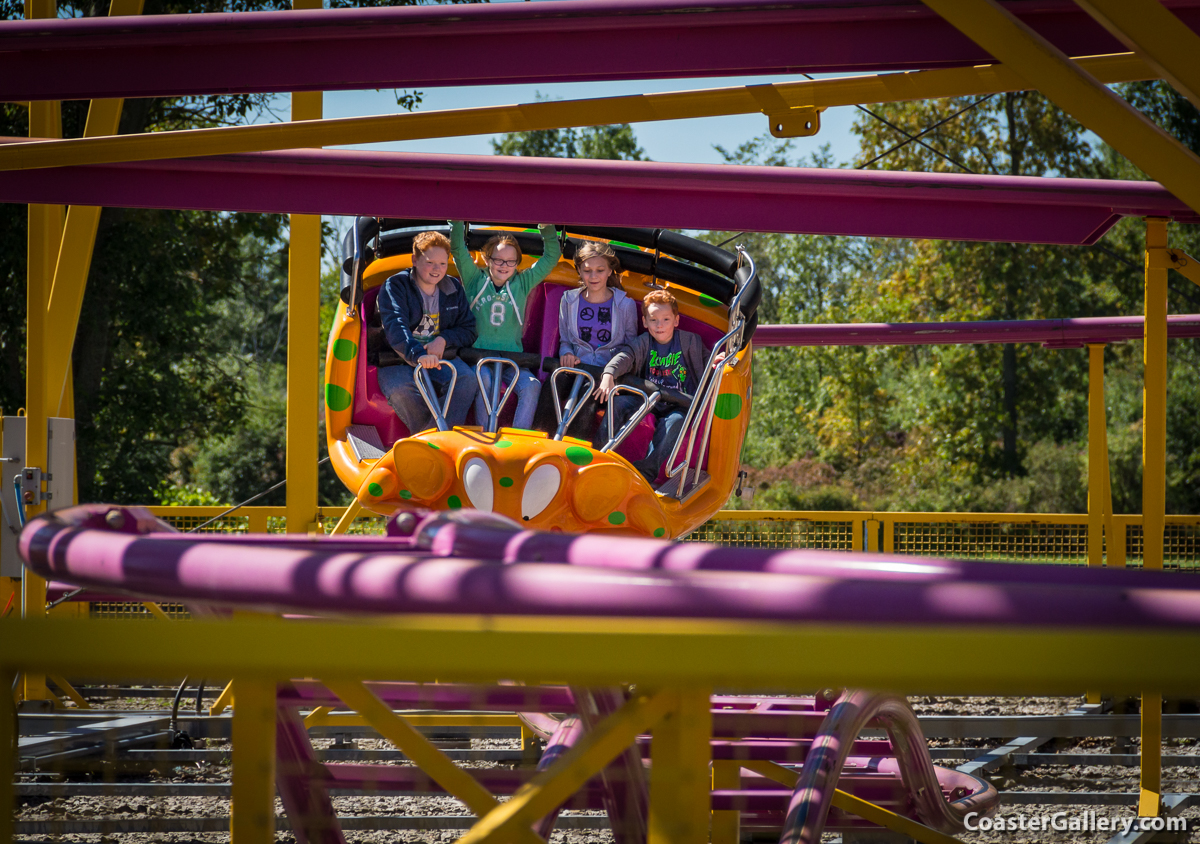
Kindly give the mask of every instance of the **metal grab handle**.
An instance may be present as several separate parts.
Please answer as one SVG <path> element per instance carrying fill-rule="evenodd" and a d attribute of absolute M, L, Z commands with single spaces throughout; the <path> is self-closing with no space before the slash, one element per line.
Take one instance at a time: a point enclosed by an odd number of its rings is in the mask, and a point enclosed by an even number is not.
<path fill-rule="evenodd" d="M 432 416 L 439 431 L 449 431 L 451 427 L 446 420 L 457 379 L 457 370 L 451 362 L 446 360 L 440 360 L 436 368 L 450 367 L 451 377 L 443 402 L 443 406 L 439 409 L 436 403 L 436 391 L 424 367 L 419 364 L 415 366 L 414 381 Z"/>
<path fill-rule="evenodd" d="M 600 449 L 600 453 L 606 453 L 618 447 L 641 421 L 650 413 L 662 395 L 658 390 L 648 395 L 642 390 L 632 386 L 617 384 L 608 397 L 606 420 L 608 435 L 608 442 Z M 614 431 L 615 401 L 617 394 L 622 391 L 641 397 L 642 403 L 618 431 Z"/>
<path fill-rule="evenodd" d="M 595 390 L 595 380 L 591 373 L 574 367 L 559 367 L 552 374 L 550 380 L 558 426 L 552 440 L 561 441 L 570 425 L 578 415 L 586 403 L 585 397 Z M 558 377 L 563 374 L 575 374 L 575 378 L 565 406 L 560 400 L 558 386 Z M 585 378 L 587 383 L 586 392 L 580 397 Z"/>
<path fill-rule="evenodd" d="M 515 361 L 499 357 L 487 357 L 479 359 L 475 366 L 475 375 L 488 417 L 484 425 L 485 431 L 494 434 L 498 429 L 499 413 L 509 400 L 516 388 L 520 373 L 520 368 Z M 501 399 L 499 394 L 504 366 L 510 366 L 513 370 L 513 376 Z M 490 391 L 484 387 L 482 372 L 485 364 L 492 364 L 492 386 Z"/>
<path fill-rule="evenodd" d="M 666 462 L 668 478 L 673 478 L 688 466 L 694 450 L 698 428 L 696 424 L 698 414 L 708 411 L 710 416 L 714 398 L 714 386 L 718 390 L 725 363 L 723 360 L 720 371 L 714 371 L 717 355 L 722 352 L 727 343 L 735 338 L 743 330 L 740 323 L 714 345 L 701 376 L 694 400 L 684 420 L 682 430 L 688 434 L 678 438 Z M 679 467 L 674 464 L 686 441 L 686 455 L 683 463 Z M 680 482 L 680 495 L 686 484 L 686 471 Z M 697 479 L 699 476 L 699 467 L 697 467 Z"/>

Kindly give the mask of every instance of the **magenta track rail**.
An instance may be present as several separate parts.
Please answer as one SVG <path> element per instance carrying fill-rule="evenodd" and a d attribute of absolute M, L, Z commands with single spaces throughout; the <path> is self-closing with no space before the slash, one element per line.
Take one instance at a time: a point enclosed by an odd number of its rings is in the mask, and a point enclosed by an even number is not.
<path fill-rule="evenodd" d="M 5 99 L 74 99 L 576 81 L 902 70 L 987 63 L 992 57 L 919 2 L 799 0 L 778 4 L 756 0 L 711 0 L 702 4 L 675 0 L 562 0 L 527 4 L 182 15 L 5 22 L 0 35 L 0 88 Z M 1022 20 L 1070 56 L 1122 52 L 1126 48 L 1070 0 L 1005 3 Z M 1165 0 L 1165 5 L 1194 30 L 1200 30 L 1200 4 L 1193 0 Z M 602 41 L 605 46 L 579 61 L 581 47 Z"/>
<path fill-rule="evenodd" d="M 791 232 L 832 235 L 1068 244 L 1092 244 L 1124 216 L 1164 216 L 1180 222 L 1200 222 L 1196 213 L 1155 182 L 800 168 L 334 150 L 304 150 L 13 171 L 0 178 L 0 201 L 280 213 L 338 214 L 437 219 L 481 219 L 512 223 L 546 218 L 548 211 L 562 224 Z"/>
<path fill-rule="evenodd" d="M 442 515 L 431 517 L 412 538 L 344 538 L 320 544 L 271 537 L 235 536 L 213 539 L 178 534 L 139 509 L 86 505 L 38 517 L 22 533 L 19 550 L 38 575 L 107 592 L 123 592 L 148 598 L 309 613 L 417 613 L 770 620 L 893 624 L 1118 627 L 1134 629 L 1200 628 L 1200 582 L 1159 572 L 969 562 L 835 552 L 734 549 L 642 539 L 544 534 L 496 526 L 494 517 L 479 525 Z"/>
<path fill-rule="evenodd" d="M 31 568 L 43 577 L 142 599 L 175 600 L 308 614 L 409 613 L 612 616 L 875 623 L 1193 630 L 1200 627 L 1200 584 L 1172 573 L 972 562 L 850 553 L 766 550 L 526 531 L 488 514 L 465 512 L 429 516 L 407 536 L 345 537 L 317 542 L 285 536 L 196 536 L 179 534 L 140 508 L 86 505 L 37 517 L 23 531 L 19 548 Z M 712 807 L 739 810 L 747 828 L 778 830 L 784 842 L 816 844 L 829 821 L 839 828 L 854 821 L 829 811 L 836 786 L 948 832 L 961 831 L 966 813 L 995 811 L 997 792 L 981 780 L 933 766 L 915 717 L 903 698 L 851 690 L 834 697 L 798 699 L 713 698 L 712 759 L 768 761 L 800 767 L 795 787 L 783 787 L 743 768 L 740 788 L 713 791 Z M 336 696 L 314 680 L 282 684 L 278 698 L 279 790 L 300 841 L 343 844 L 329 793 L 370 784 L 382 792 L 440 792 L 438 785 L 409 769 L 317 763 L 299 711 L 340 704 Z M 548 741 L 547 766 L 623 700 L 619 689 L 370 683 L 369 690 L 394 709 L 513 711 Z M 607 809 L 618 842 L 643 841 L 646 798 L 643 737 L 579 792 L 570 806 Z M 527 774 L 487 772 L 485 786 L 500 795 L 519 789 Z M 858 738 L 867 725 L 885 728 L 888 740 Z M 557 813 L 541 820 L 537 829 L 548 835 Z"/>
<path fill-rule="evenodd" d="M 926 323 L 867 323 L 845 324 L 759 325 L 753 337 L 756 346 L 857 346 L 880 345 L 939 345 L 1035 343 L 1054 348 L 1076 348 L 1091 343 L 1107 343 L 1140 340 L 1144 337 L 1144 317 L 1135 316 L 1064 319 Z M 1168 316 L 1168 337 L 1173 338 L 1200 338 L 1200 314 Z"/>

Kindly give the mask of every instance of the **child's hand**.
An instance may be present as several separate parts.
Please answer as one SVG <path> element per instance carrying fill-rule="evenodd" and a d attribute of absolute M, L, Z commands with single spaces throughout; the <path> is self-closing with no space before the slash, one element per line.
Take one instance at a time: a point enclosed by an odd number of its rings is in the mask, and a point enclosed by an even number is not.
<path fill-rule="evenodd" d="M 593 394 L 595 398 L 601 401 L 607 401 L 610 395 L 615 388 L 615 380 L 613 375 L 609 373 L 605 373 L 602 377 L 600 384 L 596 389 Z"/>
<path fill-rule="evenodd" d="M 426 369 L 434 369 L 438 367 L 440 363 L 440 359 L 435 355 L 427 354 L 419 357 L 418 360 L 418 365 Z"/>
<path fill-rule="evenodd" d="M 426 354 L 434 357 L 439 360 L 443 357 L 446 346 L 446 342 L 444 337 L 436 337 L 425 345 Z"/>
<path fill-rule="evenodd" d="M 560 366 L 571 367 L 575 367 L 580 363 L 580 359 L 573 354 L 567 353 L 559 357 Z"/>
<path fill-rule="evenodd" d="M 725 360 L 726 356 L 726 352 L 719 352 L 714 361 L 714 369 L 721 365 L 724 360 Z"/>

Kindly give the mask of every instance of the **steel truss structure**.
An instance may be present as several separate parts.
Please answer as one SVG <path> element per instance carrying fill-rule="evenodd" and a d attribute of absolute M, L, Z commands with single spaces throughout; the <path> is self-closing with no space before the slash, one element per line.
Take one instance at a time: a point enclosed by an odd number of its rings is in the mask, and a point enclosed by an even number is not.
<path fill-rule="evenodd" d="M 1162 567 L 1165 482 L 1167 279 L 1172 268 L 1195 280 L 1195 261 L 1169 247 L 1168 221 L 1194 222 L 1200 209 L 1200 160 L 1106 88 L 1110 81 L 1161 77 L 1197 103 L 1198 0 L 927 1 L 919 3 L 716 0 L 701 8 L 670 0 L 591 0 L 498 6 L 326 11 L 304 2 L 293 12 L 140 18 L 141 0 L 114 0 L 108 20 L 55 20 L 54 0 L 28 0 L 29 20 L 0 27 L 3 98 L 29 103 L 31 142 L 0 148 L 0 201 L 29 202 L 27 461 L 45 469 L 47 416 L 71 414 L 69 359 L 101 204 L 285 211 L 293 214 L 289 321 L 288 530 L 303 533 L 316 521 L 316 426 L 306 397 L 317 393 L 317 361 L 300 340 L 316 333 L 320 212 L 496 217 L 498 186 L 520 177 L 529 188 L 506 205 L 516 219 L 556 217 L 566 222 L 1089 243 L 1121 216 L 1146 217 L 1144 475 L 1145 568 Z M 462 133 L 464 115 L 417 115 L 355 123 L 322 121 L 319 90 L 595 79 L 643 79 L 824 71 L 913 73 L 840 81 L 487 110 L 488 132 L 581 125 L 594 106 L 606 123 L 760 110 L 778 132 L 798 131 L 831 105 L 1037 88 L 1160 183 L 1131 185 L 886 173 L 832 174 L 615 162 L 541 162 L 292 150 L 342 142 L 358 131 L 378 140 Z M 1143 692 L 1140 815 L 1156 816 L 1165 805 L 1160 782 L 1161 694 L 1199 692 L 1197 677 L 1174 659 L 1180 636 L 1037 633 L 1037 648 L 1061 661 L 1054 675 L 1034 676 L 1019 655 L 1033 632 L 979 632 L 963 641 L 997 655 L 988 679 L 960 664 L 936 666 L 910 658 L 944 639 L 944 631 L 809 628 L 769 630 L 631 628 L 628 638 L 580 627 L 567 657 L 544 628 L 442 625 L 415 620 L 372 629 L 378 648 L 403 650 L 411 677 L 564 676 L 591 660 L 579 682 L 615 682 L 638 676 L 665 686 L 627 712 L 626 732 L 652 714 L 676 713 L 661 766 L 678 809 L 667 811 L 655 840 L 701 841 L 708 821 L 692 763 L 707 751 L 697 739 L 713 665 L 723 665 L 745 683 L 794 682 L 797 666 L 746 662 L 745 652 L 797 651 L 808 681 L 1030 692 L 1112 683 Z M 339 681 L 361 680 L 384 667 L 379 659 L 348 660 L 365 627 L 331 624 L 316 634 L 253 619 L 186 629 L 170 624 L 152 641 L 120 623 L 45 623 L 45 582 L 30 574 L 21 583 L 28 619 L 5 623 L 0 680 L 21 669 L 24 700 L 47 699 L 44 671 L 65 675 L 83 668 L 162 675 L 202 636 L 240 683 L 235 717 L 234 835 L 246 840 L 271 834 L 273 783 L 261 766 L 274 753 L 276 680 L 312 672 Z M 130 139 L 114 138 L 123 97 L 261 91 L 294 91 L 292 119 L 313 124 Z M 62 142 L 58 100 L 93 97 L 83 140 Z M 1102 479 L 1103 393 L 1097 391 L 1097 344 L 1092 344 L 1092 475 Z M 608 189 L 594 219 L 580 220 L 568 194 L 581 183 Z M 618 46 L 581 72 L 576 58 L 579 37 L 609 37 Z M 496 58 L 499 32 L 537 36 L 546 49 Z M 1093 487 L 1096 518 L 1105 518 L 1105 481 Z M 7 813 L 0 817 L 0 840 L 12 832 Z M 397 40 L 413 47 L 397 62 Z M 35 493 L 31 516 L 46 508 Z M 12 796 L 5 778 L 0 805 Z"/>

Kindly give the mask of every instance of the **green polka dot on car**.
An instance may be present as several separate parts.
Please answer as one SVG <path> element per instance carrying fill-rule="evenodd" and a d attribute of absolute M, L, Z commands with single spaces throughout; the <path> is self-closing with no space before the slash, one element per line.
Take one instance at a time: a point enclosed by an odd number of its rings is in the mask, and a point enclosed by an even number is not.
<path fill-rule="evenodd" d="M 609 524 L 618 525 L 625 523 L 626 518 L 625 514 L 621 512 L 613 512 L 608 517 Z"/>
<path fill-rule="evenodd" d="M 345 389 L 337 385 L 331 383 L 327 383 L 325 393 L 326 404 L 329 409 L 335 412 L 339 412 L 350 408 L 353 398 L 352 394 Z"/>
<path fill-rule="evenodd" d="M 725 304 L 715 298 L 702 293 L 699 297 L 700 304 L 710 307 L 721 307 Z"/>
<path fill-rule="evenodd" d="M 657 538 L 662 538 L 665 534 L 665 529 L 661 527 L 658 528 L 653 531 L 653 536 Z"/>
<path fill-rule="evenodd" d="M 368 486 L 368 493 L 374 497 L 378 497 L 382 496 L 383 492 L 382 486 L 372 481 Z"/>
<path fill-rule="evenodd" d="M 451 495 L 448 499 L 447 503 L 450 509 L 461 509 L 463 505 L 461 499 L 456 495 Z"/>
<path fill-rule="evenodd" d="M 514 442 L 507 440 L 499 440 L 494 444 L 496 448 L 507 448 L 512 446 Z"/>
<path fill-rule="evenodd" d="M 412 499 L 412 492 L 406 489 L 400 490 L 399 494 L 400 498 L 407 500 Z"/>
<path fill-rule="evenodd" d="M 514 483 L 513 479 L 509 477 L 501 477 L 499 480 L 499 485 L 505 488 L 512 487 Z"/>
<path fill-rule="evenodd" d="M 354 341 L 342 338 L 335 341 L 333 348 L 333 354 L 336 360 L 349 362 L 356 357 L 358 346 Z"/>
<path fill-rule="evenodd" d="M 714 408 L 714 413 L 719 419 L 730 420 L 737 418 L 740 414 L 742 409 L 742 398 L 738 395 L 730 393 L 726 393 L 718 395 Z"/>
<path fill-rule="evenodd" d="M 574 465 L 585 466 L 589 464 L 593 461 L 592 452 L 587 448 L 579 446 L 568 446 L 565 451 L 565 455 Z"/>

